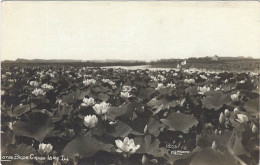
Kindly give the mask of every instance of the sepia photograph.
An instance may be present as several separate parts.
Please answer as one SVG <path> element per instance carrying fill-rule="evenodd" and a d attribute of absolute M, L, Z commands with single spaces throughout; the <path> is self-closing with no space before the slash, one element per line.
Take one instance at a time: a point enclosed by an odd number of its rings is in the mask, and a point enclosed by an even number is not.
<path fill-rule="evenodd" d="M 1 165 L 259 165 L 259 153 L 260 55 L 260 1 L 107 1 L 10 1 L 1 1 L 1 161 Z"/>

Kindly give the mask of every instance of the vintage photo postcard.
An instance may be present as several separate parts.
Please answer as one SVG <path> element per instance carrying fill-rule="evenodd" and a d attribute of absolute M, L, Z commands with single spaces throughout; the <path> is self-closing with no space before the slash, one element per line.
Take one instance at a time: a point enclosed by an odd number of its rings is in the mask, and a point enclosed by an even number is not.
<path fill-rule="evenodd" d="M 259 165 L 259 119 L 260 43 L 260 3 L 255 1 L 85 1 L 2 1 L 1 6 L 1 164 L 6 165 Z"/>

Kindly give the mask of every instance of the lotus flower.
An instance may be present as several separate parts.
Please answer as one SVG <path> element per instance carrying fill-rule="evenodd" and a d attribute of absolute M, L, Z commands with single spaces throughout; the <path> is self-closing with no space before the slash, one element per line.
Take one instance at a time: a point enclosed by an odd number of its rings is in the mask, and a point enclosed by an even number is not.
<path fill-rule="evenodd" d="M 157 78 L 154 76 L 149 77 L 152 79 L 150 80 L 157 82 Z"/>
<path fill-rule="evenodd" d="M 39 151 L 38 149 L 39 153 L 45 154 L 48 154 L 52 151 L 53 147 L 51 144 L 47 144 L 41 143 L 39 145 Z"/>
<path fill-rule="evenodd" d="M 128 92 L 121 92 L 120 95 L 122 98 L 127 98 L 131 97 L 130 93 Z"/>
<path fill-rule="evenodd" d="M 84 98 L 83 101 L 83 103 L 81 103 L 81 106 L 87 106 L 85 107 L 91 106 L 95 104 L 95 102 L 93 98 Z"/>
<path fill-rule="evenodd" d="M 245 123 L 248 122 L 249 119 L 246 115 L 242 114 L 237 114 L 238 119 L 236 120 L 241 123 Z"/>
<path fill-rule="evenodd" d="M 157 90 L 158 90 L 166 87 L 161 83 L 158 83 L 158 85 L 156 89 Z"/>
<path fill-rule="evenodd" d="M 226 117 L 227 115 L 228 119 L 230 117 L 230 113 L 228 109 L 227 108 L 224 112 Z"/>
<path fill-rule="evenodd" d="M 217 148 L 217 146 L 215 140 L 212 144 L 212 147 L 215 151 Z"/>
<path fill-rule="evenodd" d="M 128 139 L 130 138 L 126 137 L 125 136 L 124 141 L 118 140 L 120 139 L 116 140 L 115 139 L 116 146 L 119 148 L 115 150 L 117 151 L 115 152 L 123 153 L 127 153 L 131 154 L 135 153 L 138 148 L 139 150 L 140 145 L 135 145 L 134 140 L 132 139 Z"/>
<path fill-rule="evenodd" d="M 92 128 L 96 126 L 98 122 L 98 117 L 97 119 L 96 115 L 88 115 L 84 117 L 84 123 L 88 128 Z"/>
<path fill-rule="evenodd" d="M 204 75 L 200 75 L 201 79 L 207 80 L 207 77 Z"/>
<path fill-rule="evenodd" d="M 184 79 L 184 83 L 190 84 L 194 84 L 195 82 L 195 80 L 193 79 Z"/>
<path fill-rule="evenodd" d="M 210 87 L 203 86 L 205 87 L 198 87 L 199 92 L 197 93 L 201 94 L 204 94 L 210 91 Z"/>
<path fill-rule="evenodd" d="M 115 86 L 115 82 L 111 81 L 109 81 L 108 84 L 112 86 Z"/>
<path fill-rule="evenodd" d="M 252 132 L 256 134 L 258 131 L 258 129 L 256 125 L 254 123 L 252 127 Z"/>
<path fill-rule="evenodd" d="M 237 92 L 237 94 L 233 94 L 232 93 L 231 98 L 233 102 L 239 101 L 239 93 L 241 92 Z"/>
<path fill-rule="evenodd" d="M 103 102 L 99 104 L 95 104 L 93 107 L 93 108 L 98 115 L 101 115 L 107 113 L 108 109 L 110 108 L 110 104 L 105 102 Z"/>
<path fill-rule="evenodd" d="M 41 87 L 44 89 L 54 89 L 54 87 L 50 85 L 46 84 L 42 84 Z"/>
<path fill-rule="evenodd" d="M 233 113 L 236 114 L 240 113 L 239 112 L 239 110 L 236 106 L 236 109 L 235 107 Z"/>
<path fill-rule="evenodd" d="M 123 86 L 122 92 L 131 92 L 132 88 L 131 86 Z"/>
<path fill-rule="evenodd" d="M 111 80 L 107 79 L 102 79 L 101 81 L 104 83 L 107 83 Z"/>
<path fill-rule="evenodd" d="M 145 155 L 143 155 L 142 158 L 142 163 L 143 165 L 147 165 L 148 163 L 148 157 Z"/>
<path fill-rule="evenodd" d="M 96 80 L 92 79 L 86 79 L 88 80 L 84 80 L 83 83 L 85 86 L 89 86 L 92 85 L 96 83 Z"/>
<path fill-rule="evenodd" d="M 36 81 L 30 81 L 29 85 L 30 83 L 30 85 L 35 87 L 39 85 L 40 84 Z"/>
<path fill-rule="evenodd" d="M 118 86 L 114 85 L 113 84 L 112 89 L 116 89 L 117 87 Z"/>
<path fill-rule="evenodd" d="M 46 94 L 46 92 L 45 92 L 41 89 L 37 89 L 37 88 L 31 93 L 34 94 L 36 96 L 42 96 Z"/>
<path fill-rule="evenodd" d="M 181 65 L 186 65 L 186 60 L 182 62 L 181 61 Z"/>
<path fill-rule="evenodd" d="M 161 81 L 165 81 L 166 79 L 163 75 L 159 75 L 158 74 L 157 79 Z"/>
<path fill-rule="evenodd" d="M 171 87 L 171 88 L 175 87 L 175 84 L 169 83 L 168 82 L 167 87 Z"/>
<path fill-rule="evenodd" d="M 225 119 L 226 119 L 224 114 L 223 113 L 222 111 L 219 117 L 219 123 L 223 125 L 225 123 Z"/>

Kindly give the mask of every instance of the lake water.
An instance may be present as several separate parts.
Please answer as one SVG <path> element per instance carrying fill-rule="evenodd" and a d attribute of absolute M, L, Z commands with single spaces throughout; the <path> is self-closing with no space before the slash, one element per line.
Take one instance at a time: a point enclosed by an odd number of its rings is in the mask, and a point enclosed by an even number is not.
<path fill-rule="evenodd" d="M 159 68 L 153 67 L 150 65 L 140 65 L 138 66 L 111 66 L 101 67 L 104 68 L 115 68 L 113 69 L 119 68 L 129 70 L 145 69 L 148 69 L 152 71 L 164 70 L 166 71 L 173 70 L 177 70 L 177 68 Z M 186 71 L 191 72 L 199 72 L 214 73 L 220 73 L 224 71 L 221 71 L 207 70 L 203 69 L 191 68 Z M 258 75 L 260 73 L 258 72 L 249 72 L 254 75 Z M 227 72 L 229 72 L 228 70 Z"/>

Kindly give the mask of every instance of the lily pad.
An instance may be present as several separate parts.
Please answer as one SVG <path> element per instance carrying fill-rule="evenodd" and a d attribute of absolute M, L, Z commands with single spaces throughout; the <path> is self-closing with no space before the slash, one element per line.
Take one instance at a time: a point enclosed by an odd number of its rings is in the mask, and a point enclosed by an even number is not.
<path fill-rule="evenodd" d="M 106 144 L 102 142 L 97 140 L 96 138 L 91 136 L 90 134 L 85 134 L 87 135 L 77 137 L 70 142 L 66 145 L 63 151 L 63 154 L 71 158 L 73 158 L 75 154 L 79 154 L 80 157 L 89 157 L 93 156 L 96 152 L 101 151 L 106 151 L 110 152 L 112 149 L 113 145 L 111 144 Z"/>
<path fill-rule="evenodd" d="M 251 100 L 250 100 L 246 102 L 244 107 L 248 112 L 249 114 L 255 116 L 259 114 L 259 103 L 260 105 L 259 99 L 253 99 Z"/>
<path fill-rule="evenodd" d="M 53 122 L 52 124 L 52 119 L 45 113 L 33 112 L 35 113 L 31 113 L 29 117 L 30 118 L 28 122 L 24 122 L 20 121 L 15 122 L 13 126 L 14 133 L 19 136 L 24 136 L 36 139 L 37 141 L 42 142 L 44 139 L 54 127 Z"/>
<path fill-rule="evenodd" d="M 217 111 L 218 110 L 225 104 L 231 103 L 231 98 L 229 94 L 222 94 L 224 93 L 220 91 L 210 92 L 206 97 L 205 96 L 202 100 L 203 107 L 207 109 L 213 109 Z"/>
<path fill-rule="evenodd" d="M 174 131 L 180 131 L 184 133 L 188 133 L 190 128 L 197 125 L 198 124 L 198 120 L 193 116 L 192 115 L 188 115 L 180 113 L 172 113 L 174 114 L 170 114 L 166 119 L 161 119 L 161 121 L 169 127 L 169 130 Z"/>

